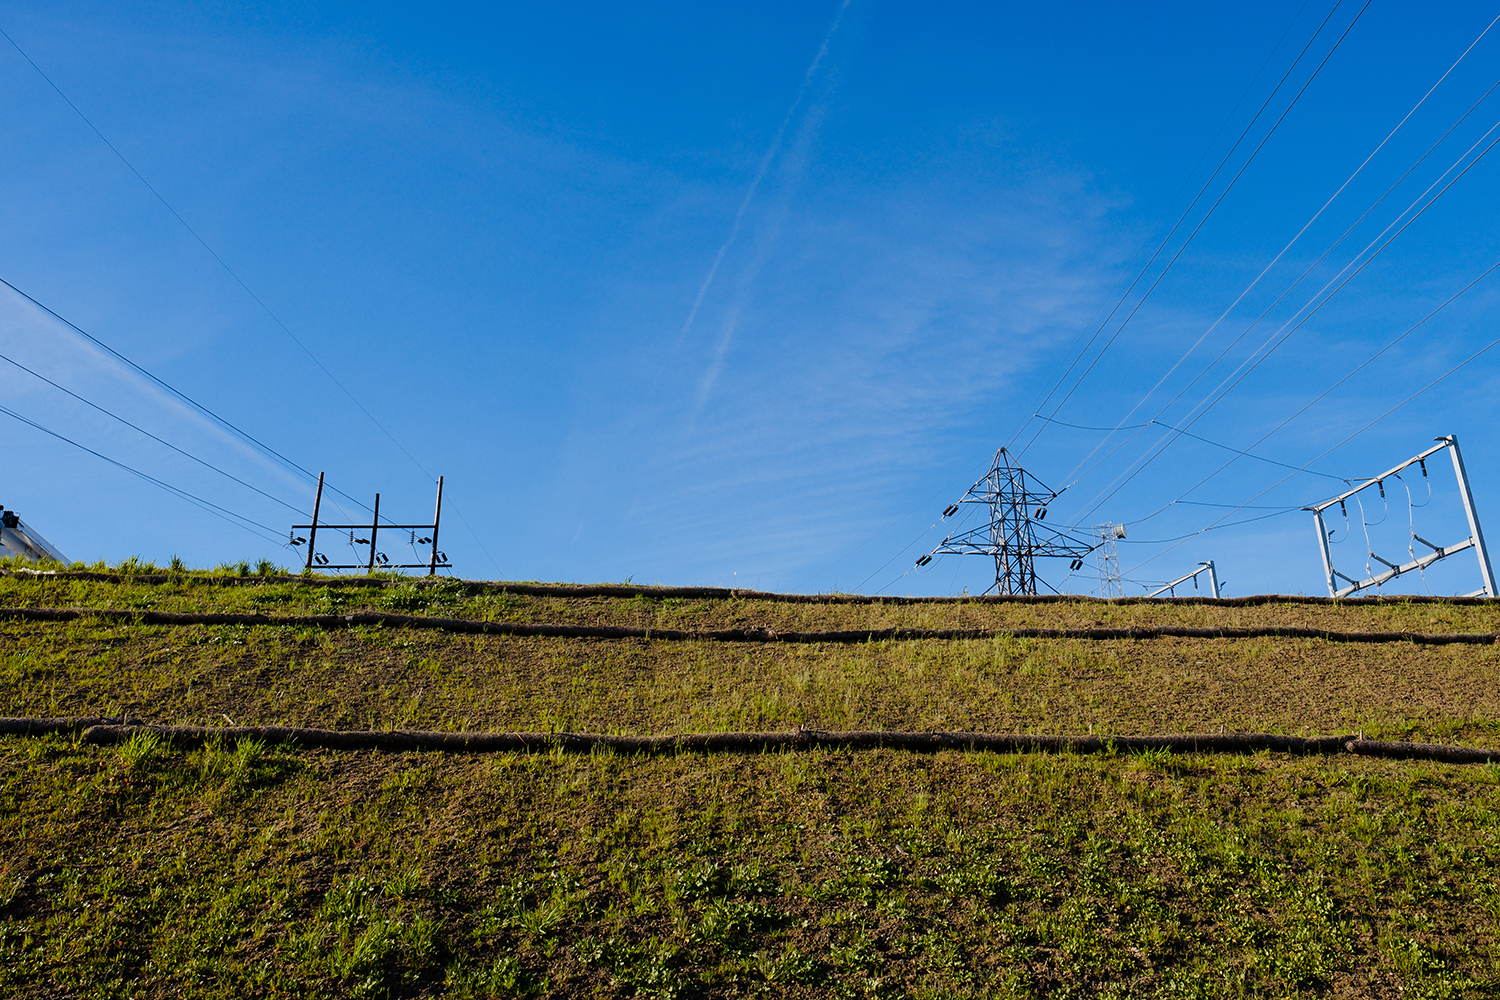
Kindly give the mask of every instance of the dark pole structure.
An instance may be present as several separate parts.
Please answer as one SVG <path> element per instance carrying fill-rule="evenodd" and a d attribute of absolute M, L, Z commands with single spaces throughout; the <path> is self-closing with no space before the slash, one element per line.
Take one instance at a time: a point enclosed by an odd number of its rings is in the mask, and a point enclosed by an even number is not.
<path fill-rule="evenodd" d="M 313 566 L 316 533 L 319 517 L 321 498 L 324 482 L 324 472 L 320 471 L 311 526 L 309 530 L 308 542 L 309 546 L 307 556 L 306 570 L 311 571 Z"/>
<path fill-rule="evenodd" d="M 448 559 L 438 548 L 444 479 L 440 476 L 437 482 L 436 505 L 433 522 L 429 524 L 386 524 L 387 530 L 410 530 L 412 534 L 411 545 L 432 544 L 432 551 L 426 562 L 394 563 L 378 550 L 381 494 L 376 493 L 371 521 L 367 524 L 319 524 L 319 517 L 324 478 L 320 472 L 318 491 L 314 507 L 314 524 L 292 525 L 291 545 L 309 544 L 306 567 L 326 570 L 363 570 L 372 575 L 377 567 L 385 570 L 428 569 L 428 576 L 435 576 L 438 568 L 449 568 Z M 370 550 L 364 562 L 331 563 L 328 558 L 315 552 L 316 529 L 320 527 L 325 530 L 349 531 L 349 545 L 369 544 Z M 302 530 L 310 532 L 308 538 L 299 538 L 295 533 Z M 358 537 L 368 528 L 368 537 Z M 414 551 L 413 559 L 421 557 Z"/>
<path fill-rule="evenodd" d="M 380 494 L 376 492 L 375 497 L 370 540 L 369 539 L 370 550 L 367 573 L 373 574 L 375 563 L 380 501 Z"/>
<path fill-rule="evenodd" d="M 429 566 L 429 576 L 435 576 L 438 558 L 438 546 L 443 484 L 443 475 L 438 478 L 436 505 L 431 540 L 431 554 Z"/>

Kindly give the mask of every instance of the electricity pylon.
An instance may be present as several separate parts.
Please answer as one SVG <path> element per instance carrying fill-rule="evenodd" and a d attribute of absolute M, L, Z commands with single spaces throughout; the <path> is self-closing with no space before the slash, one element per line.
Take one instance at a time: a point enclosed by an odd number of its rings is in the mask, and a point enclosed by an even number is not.
<path fill-rule="evenodd" d="M 995 565 L 995 582 L 991 589 L 1002 595 L 1033 595 L 1039 592 L 1035 564 L 1036 558 L 1069 558 L 1076 570 L 1094 546 L 1043 524 L 1047 505 L 1062 492 L 1050 489 L 1013 461 L 1004 446 L 996 454 L 987 475 L 973 485 L 959 501 L 943 510 L 944 519 L 957 513 L 963 504 L 982 504 L 989 508 L 988 523 L 947 536 L 936 548 L 916 561 L 919 566 L 928 564 L 933 556 L 945 554 L 971 554 L 993 557 Z"/>
<path fill-rule="evenodd" d="M 1124 525 L 1110 522 L 1094 526 L 1100 586 L 1100 598 L 1124 597 L 1123 584 L 1119 563 L 1116 540 L 1126 538 L 1126 529 Z"/>

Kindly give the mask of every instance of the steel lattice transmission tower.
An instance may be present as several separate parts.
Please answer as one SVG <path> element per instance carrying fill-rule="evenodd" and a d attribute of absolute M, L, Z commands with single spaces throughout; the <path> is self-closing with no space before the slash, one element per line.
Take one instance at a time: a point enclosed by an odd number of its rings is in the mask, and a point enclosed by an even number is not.
<path fill-rule="evenodd" d="M 1126 538 L 1126 529 L 1124 525 L 1111 522 L 1094 526 L 1094 533 L 1100 584 L 1100 597 L 1111 598 L 1124 596 L 1123 583 L 1119 562 L 1116 540 Z"/>
<path fill-rule="evenodd" d="M 957 513 L 963 504 L 981 504 L 989 507 L 989 523 L 949 535 L 937 547 L 916 562 L 925 566 L 934 556 L 945 554 L 971 554 L 993 557 L 995 565 L 995 592 L 1004 595 L 1033 595 L 1039 592 L 1035 563 L 1036 558 L 1066 558 L 1074 560 L 1076 569 L 1094 546 L 1043 524 L 1047 506 L 1058 494 L 1012 461 L 1012 457 L 1003 446 L 996 454 L 987 475 L 973 485 L 959 501 L 944 510 L 945 519 Z"/>

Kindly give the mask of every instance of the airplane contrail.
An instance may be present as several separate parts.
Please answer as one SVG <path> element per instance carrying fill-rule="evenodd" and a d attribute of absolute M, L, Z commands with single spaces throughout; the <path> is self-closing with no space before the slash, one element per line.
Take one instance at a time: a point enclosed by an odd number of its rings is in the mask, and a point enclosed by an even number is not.
<path fill-rule="evenodd" d="M 823 41 L 807 70 L 794 100 L 789 107 L 748 188 L 735 216 L 728 236 L 719 249 L 703 281 L 679 335 L 679 344 L 685 338 L 693 324 L 706 295 L 729 248 L 736 242 L 746 213 L 760 185 L 780 150 L 787 130 L 798 108 L 801 104 L 816 72 L 827 53 L 831 40 L 852 0 L 843 0 Z"/>

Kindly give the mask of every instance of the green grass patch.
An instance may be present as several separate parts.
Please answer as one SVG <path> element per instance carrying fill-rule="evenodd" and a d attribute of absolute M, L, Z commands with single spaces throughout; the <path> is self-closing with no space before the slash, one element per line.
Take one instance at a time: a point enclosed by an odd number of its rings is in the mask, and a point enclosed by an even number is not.
<path fill-rule="evenodd" d="M 1160 752 L 1095 756 L 803 752 L 754 756 L 462 755 L 305 752 L 221 739 L 189 751 L 144 734 L 107 749 L 60 738 L 0 738 L 0 995 L 55 997 L 1007 997 L 1472 997 L 1500 994 L 1500 770 L 1359 758 L 1207 757 Z M 1103 641 L 997 639 L 811 645 L 518 638 L 393 629 L 128 625 L 88 618 L 64 623 L 0 622 L 0 715 L 129 715 L 159 723 L 671 733 L 812 727 L 1100 734 L 1239 731 L 1368 735 L 1500 746 L 1500 652 L 1491 647 L 1332 643 L 1295 639 Z M 1096 605 L 794 605 L 763 601 L 533 598 L 451 582 L 396 581 L 378 591 L 272 580 L 225 588 L 186 574 L 165 585 L 0 577 L 0 605 L 316 613 L 380 610 L 462 617 L 683 628 L 1058 627 L 1143 624 L 1308 625 L 1349 630 L 1492 631 L 1497 609 L 1440 605 L 1224 608 Z"/>
<path fill-rule="evenodd" d="M 9 738 L 0 742 L 0 983 L 8 991 L 94 996 L 837 996 L 928 997 L 1488 995 L 1496 986 L 1500 789 L 1494 770 L 1341 759 L 1105 757 L 860 753 L 675 758 L 286 754 L 249 743 L 184 752 L 144 740 L 110 749 Z"/>

